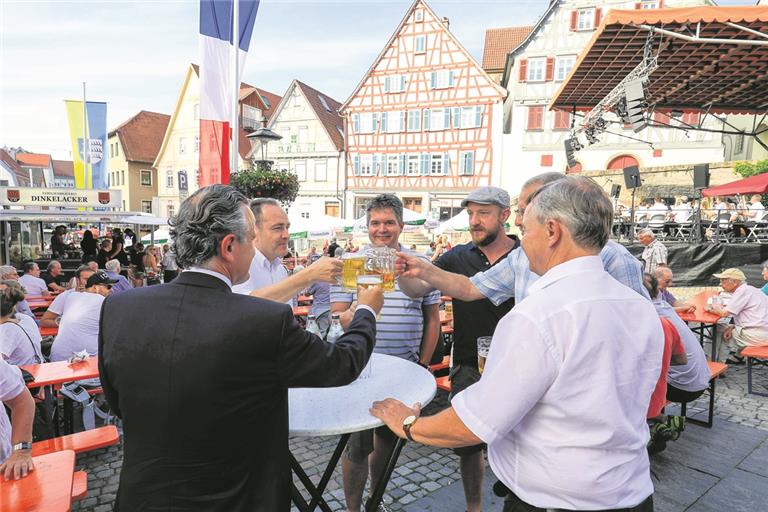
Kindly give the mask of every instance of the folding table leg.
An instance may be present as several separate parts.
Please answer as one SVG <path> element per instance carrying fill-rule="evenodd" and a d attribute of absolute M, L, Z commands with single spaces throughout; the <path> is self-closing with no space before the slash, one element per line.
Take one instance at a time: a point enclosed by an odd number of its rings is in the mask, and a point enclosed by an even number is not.
<path fill-rule="evenodd" d="M 323 498 L 321 494 L 290 451 L 289 452 L 289 461 L 292 469 L 312 498 L 313 502 L 316 501 L 319 508 L 324 512 L 332 512 L 329 506 Z M 315 508 L 310 508 L 296 488 L 295 493 L 292 489 L 292 495 L 294 502 L 300 510 L 312 511 Z M 295 489 L 295 485 L 292 484 L 292 488 Z"/>
<path fill-rule="evenodd" d="M 309 506 L 310 510 L 314 510 L 320 499 L 322 499 L 322 495 L 327 485 L 331 478 L 341 456 L 347 444 L 351 434 L 343 434 L 340 439 L 332 456 L 317 487 L 318 494 L 320 498 L 313 496 Z"/>
<path fill-rule="evenodd" d="M 385 490 L 398 459 L 403 447 L 405 446 L 406 440 L 398 438 L 390 456 L 384 472 L 375 486 L 370 499 L 366 502 L 365 511 L 368 512 L 375 512 L 377 509 L 383 497 Z"/>

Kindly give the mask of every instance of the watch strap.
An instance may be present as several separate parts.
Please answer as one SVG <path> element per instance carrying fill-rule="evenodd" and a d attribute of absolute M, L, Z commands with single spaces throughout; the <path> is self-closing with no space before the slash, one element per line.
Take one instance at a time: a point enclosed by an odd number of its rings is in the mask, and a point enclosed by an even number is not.
<path fill-rule="evenodd" d="M 403 424 L 403 430 L 405 434 L 407 439 L 412 442 L 414 442 L 414 440 L 411 433 L 411 429 L 418 419 L 418 415 L 412 422 Z"/>
<path fill-rule="evenodd" d="M 32 443 L 30 442 L 21 442 L 14 444 L 12 447 L 12 451 L 27 450 L 32 449 Z"/>

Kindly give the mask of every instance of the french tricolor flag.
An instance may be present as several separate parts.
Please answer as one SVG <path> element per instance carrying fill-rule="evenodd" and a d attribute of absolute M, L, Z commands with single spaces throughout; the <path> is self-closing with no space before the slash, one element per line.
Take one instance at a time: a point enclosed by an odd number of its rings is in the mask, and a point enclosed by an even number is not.
<path fill-rule="evenodd" d="M 236 112 L 239 93 L 240 77 L 248 51 L 260 0 L 200 0 L 200 35 L 199 46 L 200 68 L 200 176 L 198 186 L 203 186 L 219 183 L 228 184 L 230 175 L 230 141 L 232 130 L 237 124 Z M 233 40 L 234 15 L 238 18 L 237 78 L 235 74 Z M 234 10 L 234 1 L 238 1 L 238 8 Z"/>

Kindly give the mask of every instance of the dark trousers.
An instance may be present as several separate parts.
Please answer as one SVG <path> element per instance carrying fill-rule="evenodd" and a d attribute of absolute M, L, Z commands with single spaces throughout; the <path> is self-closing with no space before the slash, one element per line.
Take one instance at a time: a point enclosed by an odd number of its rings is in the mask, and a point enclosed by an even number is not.
<path fill-rule="evenodd" d="M 523 501 L 512 492 L 506 497 L 504 505 L 503 512 L 570 512 L 563 509 L 548 509 L 536 507 Z M 630 508 L 614 509 L 607 509 L 600 512 L 653 512 L 654 508 L 653 505 L 652 494 L 638 505 Z"/>
<path fill-rule="evenodd" d="M 673 386 L 668 383 L 666 395 L 667 399 L 673 402 L 680 403 L 685 403 L 693 401 L 699 398 L 706 390 L 706 387 L 704 390 L 693 392 L 682 390 Z"/>

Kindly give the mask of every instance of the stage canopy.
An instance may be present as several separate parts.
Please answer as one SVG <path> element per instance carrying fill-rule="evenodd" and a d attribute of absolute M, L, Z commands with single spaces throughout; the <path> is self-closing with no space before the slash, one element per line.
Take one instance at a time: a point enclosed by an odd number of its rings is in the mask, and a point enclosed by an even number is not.
<path fill-rule="evenodd" d="M 741 195 L 748 194 L 764 194 L 768 193 L 768 173 L 761 174 L 703 190 L 702 195 L 706 197 L 719 196 Z"/>
<path fill-rule="evenodd" d="M 719 113 L 755 114 L 768 112 L 768 6 L 738 7 L 703 6 L 667 9 L 610 10 L 567 78 L 550 103 L 550 108 L 566 110 L 577 109 L 590 110 L 607 97 L 629 76 L 644 59 L 649 33 L 653 32 L 652 51 L 657 58 L 646 82 L 646 102 L 656 110 L 662 109 Z"/>

